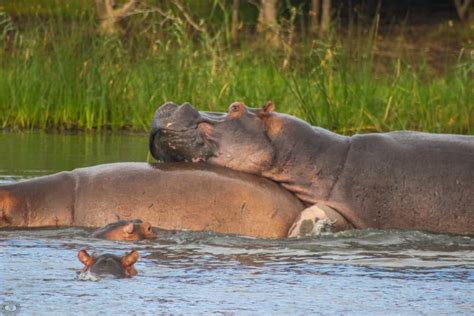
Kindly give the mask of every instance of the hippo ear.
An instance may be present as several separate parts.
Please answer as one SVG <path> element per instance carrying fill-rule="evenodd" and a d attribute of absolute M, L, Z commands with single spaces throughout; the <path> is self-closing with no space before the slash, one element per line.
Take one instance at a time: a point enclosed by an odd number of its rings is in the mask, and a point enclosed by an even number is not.
<path fill-rule="evenodd" d="M 138 252 L 134 250 L 131 251 L 131 252 L 125 255 L 121 258 L 121 262 L 122 266 L 125 270 L 129 277 L 137 274 L 137 273 L 136 269 L 132 266 L 138 260 L 139 256 Z"/>
<path fill-rule="evenodd" d="M 88 270 L 93 264 L 94 262 L 94 258 L 88 254 L 86 250 L 83 249 L 79 251 L 77 256 L 78 258 L 85 266 L 81 271 L 84 272 Z"/>
<path fill-rule="evenodd" d="M 138 259 L 139 258 L 139 254 L 137 251 L 133 250 L 126 254 L 121 258 L 121 262 L 124 267 L 129 267 L 133 265 Z"/>
<path fill-rule="evenodd" d="M 268 101 L 263 108 L 263 112 L 266 113 L 270 113 L 274 111 L 275 107 L 274 103 L 272 101 Z"/>
<path fill-rule="evenodd" d="M 128 234 L 132 234 L 134 231 L 134 223 L 130 223 L 126 225 L 123 228 L 124 233 Z"/>

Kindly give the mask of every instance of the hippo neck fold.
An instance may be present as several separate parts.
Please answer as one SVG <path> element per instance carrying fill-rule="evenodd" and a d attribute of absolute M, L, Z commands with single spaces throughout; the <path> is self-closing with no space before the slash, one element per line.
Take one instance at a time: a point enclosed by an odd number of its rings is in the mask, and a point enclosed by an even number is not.
<path fill-rule="evenodd" d="M 289 139 L 298 139 L 294 143 L 288 143 L 285 138 L 289 136 L 281 135 L 273 140 L 273 144 L 277 148 L 272 167 L 262 173 L 262 176 L 269 178 L 279 183 L 288 190 L 292 192 L 301 200 L 310 205 L 320 202 L 326 201 L 330 198 L 332 190 L 337 182 L 339 175 L 342 171 L 350 148 L 350 137 L 343 136 L 318 127 L 312 127 L 308 125 L 308 127 L 298 131 L 300 137 L 296 138 L 292 137 Z"/>

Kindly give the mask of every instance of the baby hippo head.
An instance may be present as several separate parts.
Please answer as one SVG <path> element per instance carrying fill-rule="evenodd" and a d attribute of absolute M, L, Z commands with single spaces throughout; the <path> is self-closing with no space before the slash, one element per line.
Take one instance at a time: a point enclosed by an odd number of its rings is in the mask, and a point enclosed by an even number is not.
<path fill-rule="evenodd" d="M 139 219 L 136 219 L 132 221 L 127 221 L 123 220 L 119 221 L 109 224 L 102 228 L 92 233 L 92 237 L 105 239 L 110 240 L 135 241 L 146 239 L 152 239 L 157 237 L 150 223 L 148 222 L 144 222 Z"/>
<path fill-rule="evenodd" d="M 133 250 L 121 257 L 111 254 L 94 255 L 89 255 L 85 249 L 79 251 L 78 258 L 84 265 L 83 269 L 80 270 L 80 273 L 86 273 L 88 272 L 98 277 L 107 275 L 119 278 L 124 278 L 133 276 L 137 274 L 137 270 L 133 266 L 140 256 L 137 251 Z"/>

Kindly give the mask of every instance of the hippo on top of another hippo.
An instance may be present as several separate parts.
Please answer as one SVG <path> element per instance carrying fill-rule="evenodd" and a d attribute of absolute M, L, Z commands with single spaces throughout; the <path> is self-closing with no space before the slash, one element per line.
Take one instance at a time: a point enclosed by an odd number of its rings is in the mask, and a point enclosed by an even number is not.
<path fill-rule="evenodd" d="M 408 131 L 359 135 L 346 137 L 309 124 L 293 116 L 274 112 L 274 104 L 270 102 L 260 109 L 252 109 L 237 101 L 230 105 L 228 113 L 199 112 L 189 104 L 179 106 L 170 102 L 163 105 L 155 112 L 150 133 L 150 151 L 154 157 L 165 162 L 180 161 L 203 162 L 253 174 L 273 180 L 292 192 L 308 206 L 301 214 L 290 230 L 289 236 L 304 235 L 324 223 L 328 224 L 336 231 L 352 228 L 411 229 L 460 234 L 474 234 L 474 136 L 420 133 Z"/>

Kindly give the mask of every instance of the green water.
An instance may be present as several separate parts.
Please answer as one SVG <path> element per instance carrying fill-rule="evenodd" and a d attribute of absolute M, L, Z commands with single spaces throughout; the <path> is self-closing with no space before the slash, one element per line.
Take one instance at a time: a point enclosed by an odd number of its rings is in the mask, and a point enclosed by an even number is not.
<path fill-rule="evenodd" d="M 60 134 L 56 133 L 50 134 L 42 132 L 26 132 L 22 133 L 0 132 L 0 174 L 5 181 L 6 177 L 21 178 L 44 175 L 66 170 L 106 163 L 125 161 L 147 161 L 148 149 L 148 140 L 146 134 Z"/>

